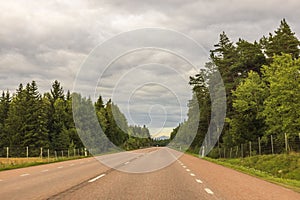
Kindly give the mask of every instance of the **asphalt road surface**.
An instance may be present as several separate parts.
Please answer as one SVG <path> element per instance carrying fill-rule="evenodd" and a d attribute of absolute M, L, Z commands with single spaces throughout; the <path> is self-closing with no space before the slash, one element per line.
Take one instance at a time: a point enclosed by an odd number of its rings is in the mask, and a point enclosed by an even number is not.
<path fill-rule="evenodd" d="M 168 148 L 151 148 L 135 151 L 130 153 L 126 152 L 102 156 L 95 158 L 88 158 L 25 168 L 0 172 L 0 200 L 25 199 L 111 199 L 121 199 L 127 200 L 142 199 L 153 199 L 169 200 L 173 199 L 190 200 L 197 199 L 260 200 L 270 200 L 274 199 L 283 200 L 295 200 L 300 199 L 300 194 L 291 190 L 282 187 L 206 161 L 186 154 L 180 155 L 180 153 Z M 101 160 L 105 165 L 101 163 L 97 160 Z"/>

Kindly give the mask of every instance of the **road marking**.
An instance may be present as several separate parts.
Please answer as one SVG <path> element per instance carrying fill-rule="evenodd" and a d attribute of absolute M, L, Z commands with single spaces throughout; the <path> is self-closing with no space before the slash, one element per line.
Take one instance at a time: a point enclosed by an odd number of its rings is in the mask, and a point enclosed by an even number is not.
<path fill-rule="evenodd" d="M 107 174 L 102 174 L 88 181 L 90 183 L 95 181 L 105 176 Z"/>
<path fill-rule="evenodd" d="M 194 176 L 196 175 L 192 173 L 189 175 Z"/>
<path fill-rule="evenodd" d="M 59 169 L 63 168 L 63 166 L 58 166 L 60 167 L 56 167 Z"/>
<path fill-rule="evenodd" d="M 71 164 L 68 166 L 74 166 L 76 164 Z"/>
<path fill-rule="evenodd" d="M 196 182 L 201 183 L 203 183 L 200 179 L 196 179 L 195 178 Z"/>
<path fill-rule="evenodd" d="M 46 170 L 42 170 L 41 172 L 45 172 L 49 171 L 47 168 Z"/>
<path fill-rule="evenodd" d="M 30 175 L 31 174 L 26 173 L 19 176 L 21 176 L 22 177 Z"/>
<path fill-rule="evenodd" d="M 190 169 L 186 169 L 187 172 L 190 172 Z"/>
<path fill-rule="evenodd" d="M 4 180 L 0 179 L 0 182 Z"/>
<path fill-rule="evenodd" d="M 126 165 L 130 163 L 128 160 L 127 162 L 123 163 Z"/>
<path fill-rule="evenodd" d="M 184 168 L 186 168 L 186 166 L 181 166 Z"/>
<path fill-rule="evenodd" d="M 181 163 L 179 164 L 183 166 L 183 163 Z"/>
<path fill-rule="evenodd" d="M 203 189 L 209 194 L 215 194 L 208 188 Z"/>
<path fill-rule="evenodd" d="M 80 162 L 80 164 L 83 164 L 85 162 Z"/>

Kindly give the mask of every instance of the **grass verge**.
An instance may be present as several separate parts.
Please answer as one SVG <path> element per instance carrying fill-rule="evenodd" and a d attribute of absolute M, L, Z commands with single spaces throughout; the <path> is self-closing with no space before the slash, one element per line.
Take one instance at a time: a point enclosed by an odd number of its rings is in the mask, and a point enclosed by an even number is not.
<path fill-rule="evenodd" d="M 289 155 L 287 154 L 282 154 L 280 155 L 266 155 L 249 157 L 245 158 L 231 159 L 215 159 L 207 157 L 203 158 L 205 160 L 227 167 L 264 180 L 280 185 L 293 190 L 300 193 L 300 179 L 298 179 L 300 170 L 300 154 L 293 154 Z M 199 154 L 195 154 L 187 153 L 194 156 L 199 157 Z M 291 177 L 293 178 L 286 178 Z"/>
<path fill-rule="evenodd" d="M 70 160 L 74 160 L 76 159 L 87 158 L 83 156 L 76 156 L 74 157 L 60 157 L 56 159 L 56 158 L 47 158 L 0 158 L 0 171 L 8 170 L 13 169 L 28 167 L 33 166 L 47 164 L 52 163 L 65 161 Z"/>

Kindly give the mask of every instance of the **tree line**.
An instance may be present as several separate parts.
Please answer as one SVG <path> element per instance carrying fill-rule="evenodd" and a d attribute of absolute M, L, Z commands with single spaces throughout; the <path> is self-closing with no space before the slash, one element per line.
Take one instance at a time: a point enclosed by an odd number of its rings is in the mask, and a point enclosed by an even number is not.
<path fill-rule="evenodd" d="M 198 153 L 207 132 L 210 123 L 215 123 L 210 121 L 211 113 L 211 106 L 219 100 L 210 98 L 209 87 L 214 84 L 212 76 L 216 70 L 219 70 L 224 82 L 227 100 L 226 105 L 227 106 L 225 123 L 220 139 L 219 137 L 218 146 L 229 148 L 252 141 L 257 141 L 257 138 L 261 138 L 261 141 L 267 143 L 271 134 L 284 148 L 284 141 L 285 133 L 290 138 L 294 140 L 299 137 L 300 131 L 300 74 L 299 41 L 284 18 L 278 28 L 267 36 L 263 36 L 259 41 L 251 42 L 241 39 L 235 43 L 231 41 L 225 32 L 221 32 L 219 41 L 210 52 L 210 61 L 206 65 L 206 69 L 201 71 L 190 79 L 189 84 L 192 86 L 194 95 L 188 106 L 189 106 L 188 120 L 178 125 L 171 134 L 171 138 L 174 138 L 179 128 L 185 128 L 188 133 L 189 128 L 187 122 L 195 118 L 192 112 L 196 100 L 199 104 L 200 116 L 197 133 L 189 150 Z"/>
<path fill-rule="evenodd" d="M 83 143 L 78 135 L 73 118 L 72 101 L 74 95 L 69 92 L 65 93 L 59 81 L 55 80 L 50 91 L 42 94 L 38 91 L 38 87 L 35 80 L 25 86 L 21 83 L 16 91 L 13 95 L 8 91 L 3 91 L 0 97 L 0 148 L 9 147 L 12 151 L 17 148 L 22 149 L 28 148 L 35 151 L 30 155 L 39 155 L 39 147 L 48 148 L 54 150 L 60 150 L 80 148 L 84 147 Z M 116 145 L 127 150 L 153 145 L 148 128 L 145 125 L 144 127 L 128 125 L 127 121 L 124 115 L 114 103 L 110 99 L 104 104 L 101 95 L 95 103 L 89 99 L 97 116 L 97 118 L 106 136 Z M 17 156 L 24 156 L 23 154 Z"/>

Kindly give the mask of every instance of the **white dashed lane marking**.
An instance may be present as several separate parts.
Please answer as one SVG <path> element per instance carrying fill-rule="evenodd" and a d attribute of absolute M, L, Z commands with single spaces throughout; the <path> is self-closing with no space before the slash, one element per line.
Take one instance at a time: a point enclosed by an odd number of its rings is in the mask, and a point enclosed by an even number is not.
<path fill-rule="evenodd" d="M 49 170 L 47 168 L 46 170 L 42 170 L 41 172 L 48 172 Z"/>
<path fill-rule="evenodd" d="M 203 189 L 209 194 L 215 194 L 208 188 Z"/>
<path fill-rule="evenodd" d="M 30 175 L 31 174 L 26 173 L 19 176 L 21 176 L 22 177 Z"/>
<path fill-rule="evenodd" d="M 209 194 L 213 195 L 214 193 L 211 189 L 207 188 L 204 188 L 205 191 Z M 184 163 L 179 162 L 183 168 L 187 168 L 186 171 L 188 172 L 192 171 L 189 169 L 184 165 L 182 164 Z M 195 181 L 200 184 L 204 183 L 202 181 L 202 180 L 195 178 Z M 195 177 L 196 175 L 194 173 L 190 173 L 190 176 Z"/>
<path fill-rule="evenodd" d="M 130 163 L 128 160 L 127 162 L 123 163 L 126 165 Z"/>
<path fill-rule="evenodd" d="M 95 181 L 105 176 L 107 174 L 102 174 L 88 181 L 90 183 Z"/>
<path fill-rule="evenodd" d="M 197 183 L 204 183 L 199 179 L 195 179 Z"/>
<path fill-rule="evenodd" d="M 68 166 L 74 166 L 76 164 L 71 164 Z"/>
<path fill-rule="evenodd" d="M 0 182 L 4 180 L 0 179 Z"/>
<path fill-rule="evenodd" d="M 63 168 L 63 166 L 58 166 L 60 167 L 56 167 L 59 169 Z"/>

